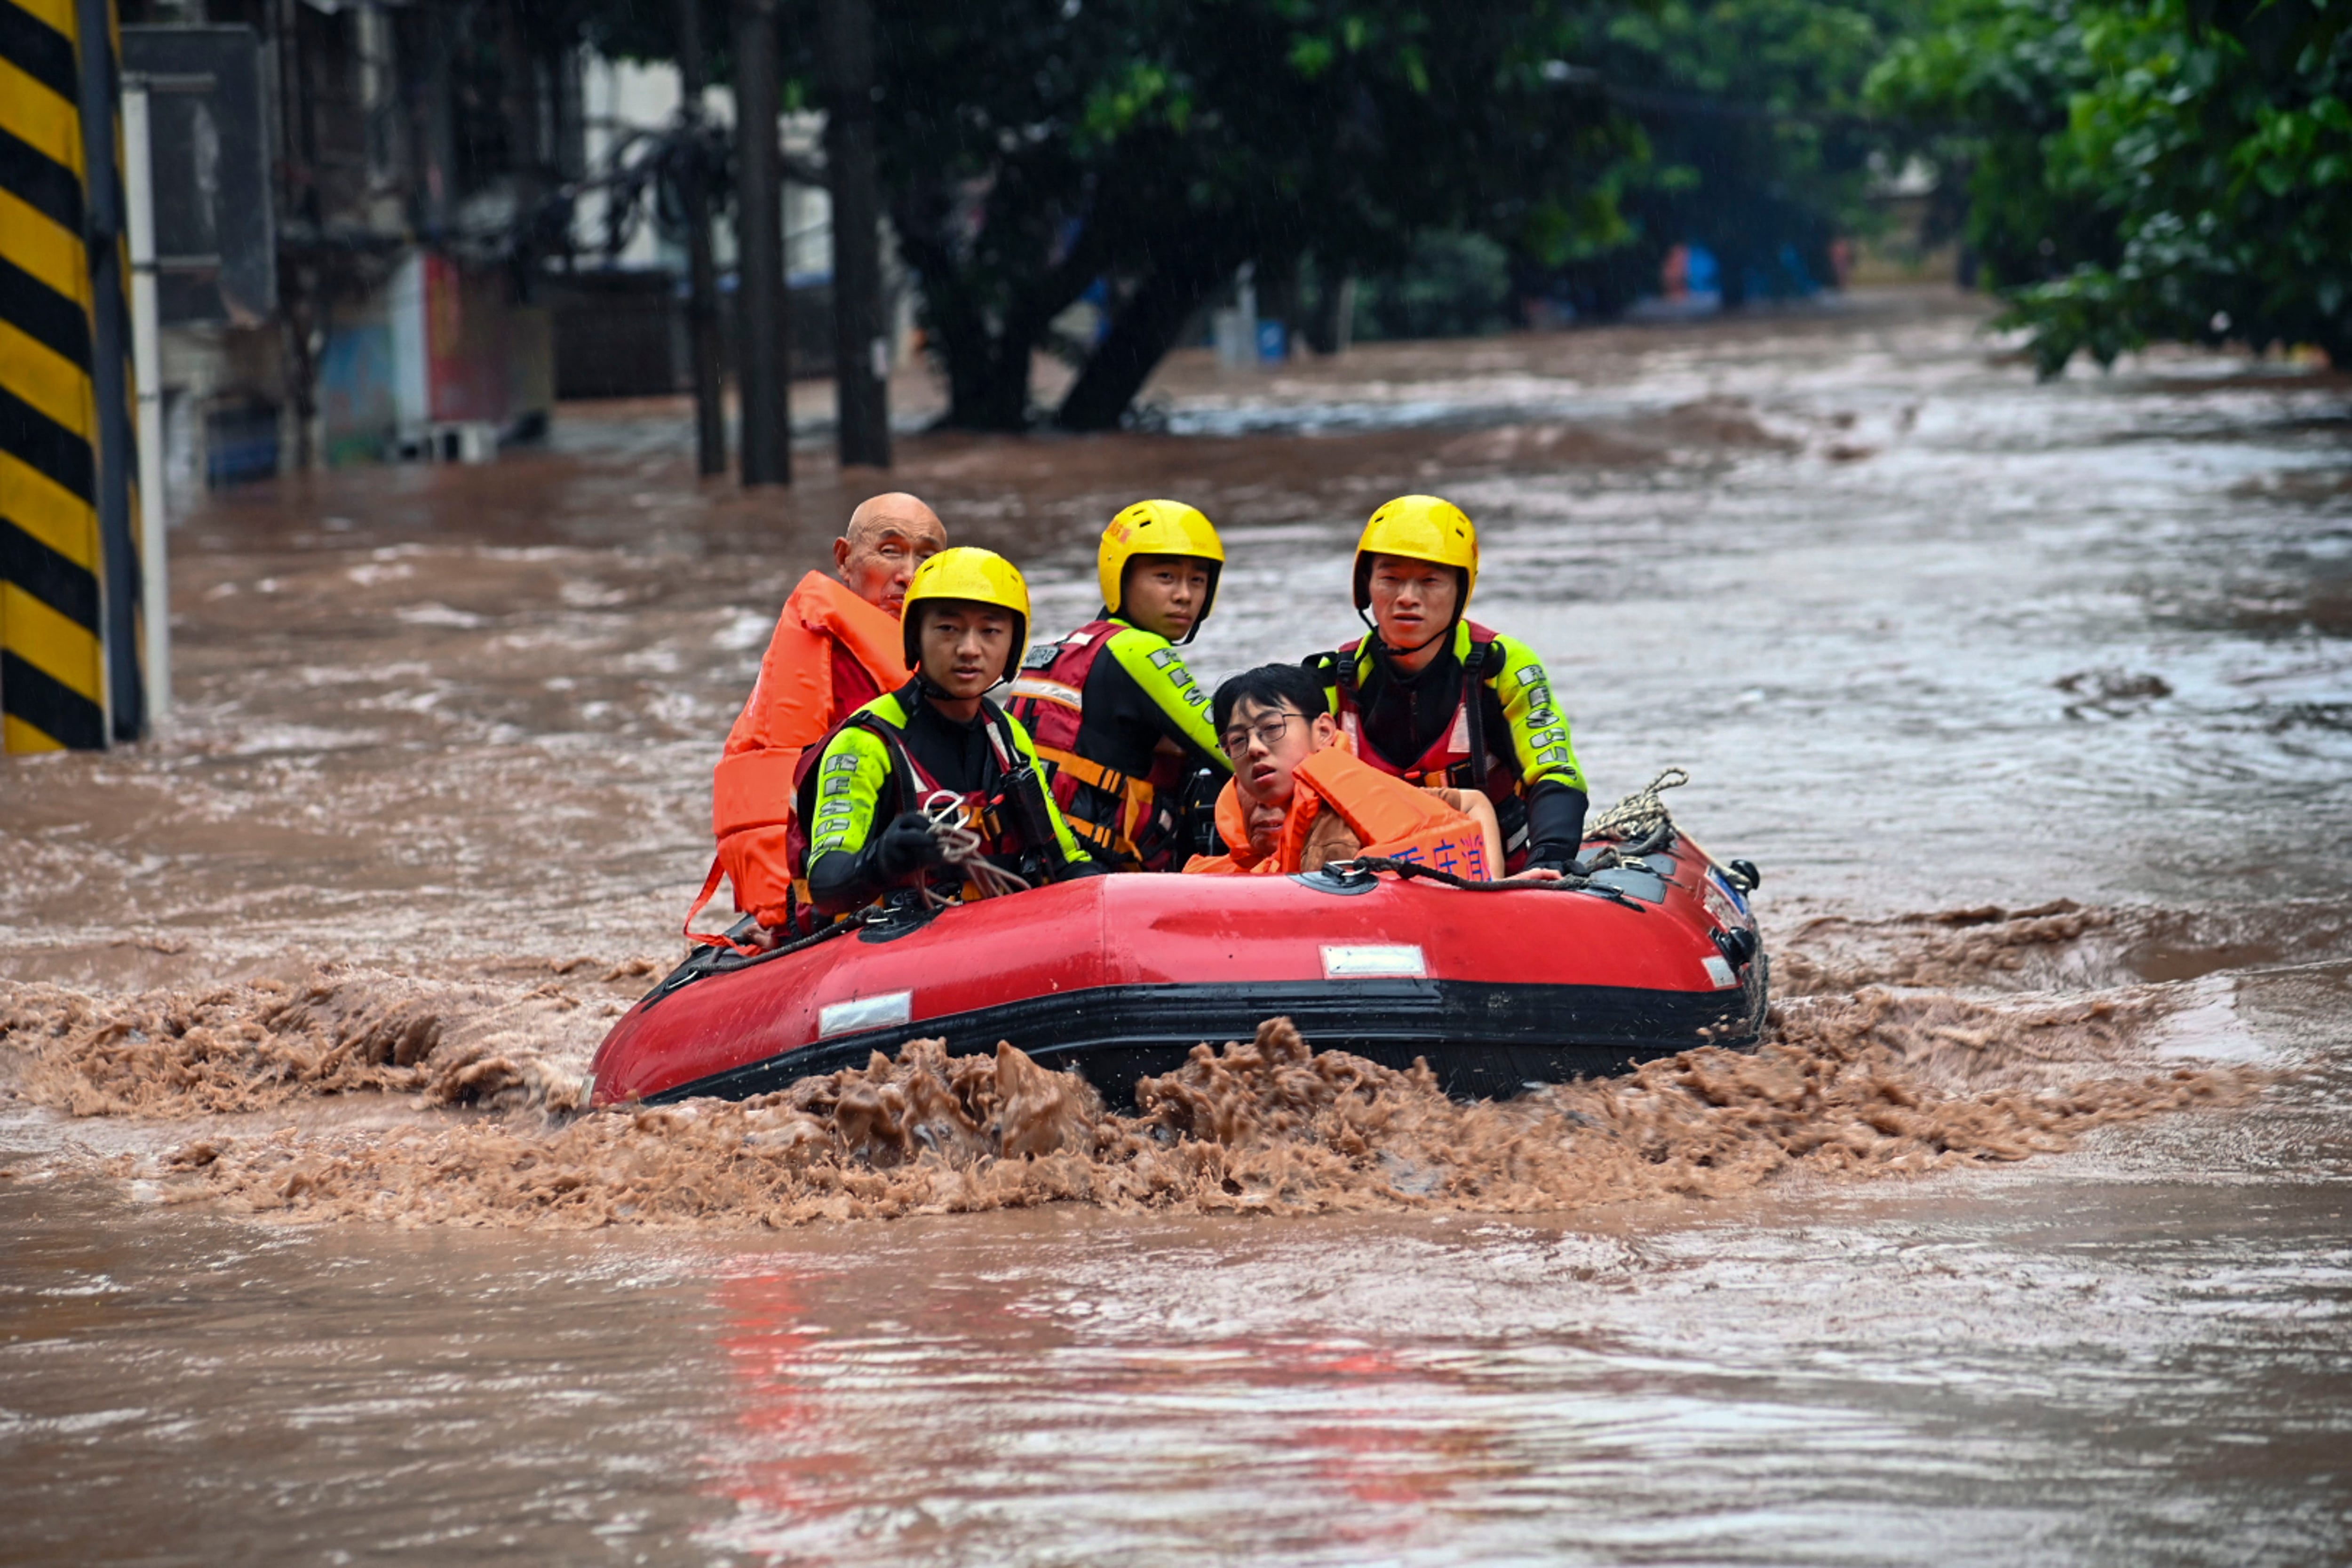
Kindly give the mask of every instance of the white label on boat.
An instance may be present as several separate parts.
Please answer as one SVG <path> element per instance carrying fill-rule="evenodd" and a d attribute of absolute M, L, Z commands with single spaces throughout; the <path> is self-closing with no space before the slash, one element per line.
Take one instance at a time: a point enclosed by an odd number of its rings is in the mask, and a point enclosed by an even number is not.
<path fill-rule="evenodd" d="M 1717 989 L 1731 988 L 1738 984 L 1738 975 L 1727 961 L 1721 956 L 1708 955 L 1703 959 L 1703 964 L 1709 978 Z"/>
<path fill-rule="evenodd" d="M 902 991 L 829 1005 L 820 1010 L 818 1037 L 823 1038 L 843 1034 L 907 1023 L 911 1016 L 911 991 Z"/>
<path fill-rule="evenodd" d="M 1326 978 L 1378 977 L 1426 977 L 1427 970 L 1422 949 L 1416 945 L 1327 945 L 1320 948 Z"/>

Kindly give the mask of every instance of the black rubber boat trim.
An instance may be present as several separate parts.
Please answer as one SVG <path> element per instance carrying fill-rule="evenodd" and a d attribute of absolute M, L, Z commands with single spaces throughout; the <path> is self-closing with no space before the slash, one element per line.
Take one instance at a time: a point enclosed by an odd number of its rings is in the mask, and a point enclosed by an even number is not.
<path fill-rule="evenodd" d="M 1747 967 L 1739 989 L 1686 993 L 1611 987 L 1412 980 L 1108 986 L 1029 998 L 983 1009 L 838 1037 L 657 1092 L 646 1099 L 656 1105 L 701 1096 L 740 1099 L 776 1091 L 804 1077 L 864 1067 L 876 1050 L 888 1055 L 910 1039 L 943 1037 L 951 1055 L 988 1054 L 1005 1040 L 1053 1069 L 1077 1069 L 1114 1105 L 1131 1105 L 1135 1080 L 1175 1070 L 1196 1044 L 1249 1038 L 1263 1020 L 1287 1016 L 1318 1050 L 1342 1049 L 1399 1070 L 1425 1057 L 1447 1093 L 1459 1097 L 1507 1098 L 1531 1084 L 1620 1072 L 1632 1065 L 1704 1046 L 1752 1047 L 1763 1026 L 1769 965 L 1760 955 Z"/>

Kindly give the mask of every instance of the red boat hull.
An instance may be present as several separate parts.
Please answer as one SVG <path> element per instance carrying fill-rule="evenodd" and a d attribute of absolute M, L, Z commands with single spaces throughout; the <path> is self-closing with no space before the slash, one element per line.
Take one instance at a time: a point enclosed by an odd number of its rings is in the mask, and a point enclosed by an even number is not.
<path fill-rule="evenodd" d="M 1318 1049 L 1343 1048 L 1400 1068 L 1425 1057 L 1451 1093 L 1495 1096 L 1534 1084 L 1611 1071 L 1700 1045 L 1752 1045 L 1763 1018 L 1767 971 L 1743 898 L 1685 839 L 1635 870 L 1602 872 L 1591 890 L 1477 891 L 1393 878 L 1109 876 L 950 909 L 930 917 L 866 924 L 798 949 L 754 959 L 703 954 L 691 959 L 618 1022 L 594 1058 L 596 1104 L 769 1093 L 803 1076 L 857 1066 L 911 1039 L 942 1036 L 953 1052 L 989 1052 L 1005 1039 L 1049 1067 L 1079 1069 L 1115 1104 L 1129 1099 L 1137 1077 L 1173 1070 L 1194 1044 L 1247 1037 L 1263 1019 L 1287 1015 Z"/>

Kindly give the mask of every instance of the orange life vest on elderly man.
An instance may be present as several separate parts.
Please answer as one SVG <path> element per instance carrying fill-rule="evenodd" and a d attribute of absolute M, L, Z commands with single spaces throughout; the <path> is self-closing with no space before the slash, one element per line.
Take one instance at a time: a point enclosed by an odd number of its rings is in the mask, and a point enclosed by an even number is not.
<path fill-rule="evenodd" d="M 1489 880 L 1500 875 L 1500 847 L 1492 826 L 1444 796 L 1391 775 L 1358 758 L 1335 727 L 1318 686 L 1296 666 L 1269 666 L 1234 677 L 1219 689 L 1214 704 L 1215 729 L 1235 771 L 1217 800 L 1216 824 L 1228 853 L 1193 858 L 1184 869 L 1194 874 L 1292 874 L 1363 854 L 1416 862 L 1473 880 Z M 1280 810 L 1280 828 L 1268 836 L 1263 816 Z"/>
<path fill-rule="evenodd" d="M 945 531 L 931 509 L 911 495 L 894 493 L 871 498 L 857 508 L 834 548 L 836 575 L 808 572 L 786 600 L 763 657 L 757 682 L 731 730 L 713 776 L 712 819 L 718 854 L 688 922 L 705 906 L 723 874 L 731 884 L 736 909 L 772 927 L 787 923 L 794 900 L 791 847 L 797 775 L 803 754 L 865 704 L 906 684 L 910 676 L 899 616 L 908 585 L 920 563 L 946 545 Z"/>

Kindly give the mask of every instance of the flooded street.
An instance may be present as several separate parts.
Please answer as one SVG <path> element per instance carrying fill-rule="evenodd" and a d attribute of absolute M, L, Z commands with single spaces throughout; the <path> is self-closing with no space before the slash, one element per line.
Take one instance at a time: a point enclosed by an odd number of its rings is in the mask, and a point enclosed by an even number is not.
<path fill-rule="evenodd" d="M 1350 636 L 1346 552 L 1370 508 L 1402 489 L 1443 492 L 1480 521 L 1486 557 L 1474 613 L 1546 657 L 1601 804 L 1681 765 L 1675 817 L 1717 854 L 1756 860 L 1778 1011 L 1755 1059 L 1714 1054 L 1500 1106 L 1454 1106 L 1399 1074 L 1351 1094 L 1241 1070 L 1242 1133 L 1184 1142 L 1083 1107 L 1037 1158 L 915 1156 L 774 1109 L 577 1115 L 581 1076 L 604 1030 L 680 952 L 677 925 L 709 860 L 709 773 L 783 596 L 870 488 L 806 444 L 791 493 L 694 488 L 688 426 L 676 406 L 571 406 L 551 447 L 481 468 L 361 469 L 226 493 L 173 531 L 177 707 L 156 744 L 0 763 L 0 1562 L 1234 1563 L 2325 1563 L 2352 1556 L 2352 381 L 2214 355 L 2164 354 L 2041 386 L 1949 297 L 1890 293 L 1728 323 L 1391 346 L 1246 379 L 1180 356 L 1147 395 L 1148 431 L 1085 440 L 907 434 L 892 479 L 1028 570 L 1045 634 L 1093 610 L 1093 540 L 1118 505 L 1170 493 L 1215 518 L 1231 559 L 1193 667 L 1214 679 Z"/>

